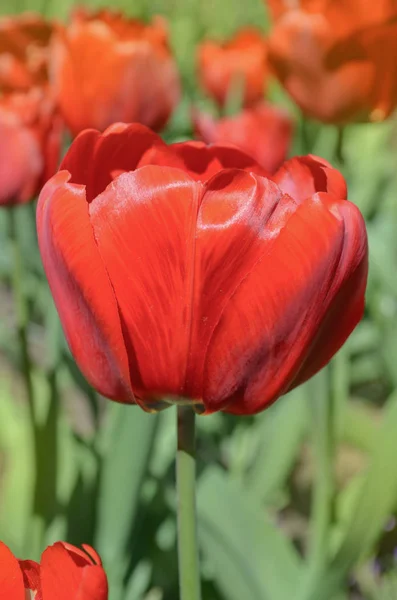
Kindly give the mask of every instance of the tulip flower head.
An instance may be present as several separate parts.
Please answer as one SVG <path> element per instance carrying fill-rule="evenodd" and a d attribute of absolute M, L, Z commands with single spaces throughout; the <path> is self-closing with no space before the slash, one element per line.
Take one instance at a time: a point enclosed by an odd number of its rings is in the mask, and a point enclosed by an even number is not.
<path fill-rule="evenodd" d="M 0 98 L 0 155 L 2 159 L 0 163 L 0 205 L 10 205 L 28 202 L 34 198 L 47 180 L 57 170 L 62 132 L 62 123 L 60 117 L 56 114 L 53 102 L 47 96 L 42 88 L 32 88 L 29 92 L 8 94 Z"/>
<path fill-rule="evenodd" d="M 364 222 L 358 208 L 346 199 L 345 179 L 327 163 L 312 156 L 289 160 L 270 181 L 258 164 L 235 148 L 189 142 L 168 146 L 150 130 L 138 125 L 118 124 L 104 132 L 84 131 L 73 143 L 61 166 L 61 171 L 48 182 L 40 195 L 37 215 L 38 235 L 42 260 L 71 351 L 86 378 L 103 395 L 122 402 L 137 403 L 147 410 L 155 409 L 159 401 L 188 402 L 199 412 L 224 411 L 239 414 L 253 414 L 267 407 L 281 395 L 312 376 L 330 360 L 362 317 L 367 271 L 367 240 Z"/>
<path fill-rule="evenodd" d="M 243 29 L 232 39 L 224 43 L 220 43 L 213 41 L 205 41 L 200 44 L 197 57 L 199 77 L 203 88 L 222 108 L 227 102 L 231 93 L 241 94 L 242 106 L 251 106 L 263 98 L 268 73 L 267 54 L 267 47 L 266 42 L 262 34 L 254 29 Z"/>
<path fill-rule="evenodd" d="M 370 5 L 366 0 L 308 0 L 292 7 L 282 0 L 273 0 L 269 5 L 275 21 L 269 40 L 269 62 L 282 84 L 305 113 L 322 121 L 343 124 L 350 121 L 381 120 L 389 116 L 397 103 L 397 59 L 397 8 L 393 0 L 381 0 Z"/>
<path fill-rule="evenodd" d="M 116 121 L 140 122 L 156 130 L 163 128 L 177 104 L 180 96 L 180 83 L 176 65 L 169 47 L 167 28 L 164 20 L 158 16 L 148 25 L 134 19 L 126 19 L 120 14 L 105 10 L 91 14 L 82 9 L 74 13 L 70 25 L 58 29 L 53 41 L 51 69 L 52 81 L 61 111 L 70 130 L 75 135 L 89 126 L 102 130 Z"/>
<path fill-rule="evenodd" d="M 58 165 L 63 127 L 48 84 L 48 46 L 53 26 L 35 15 L 23 15 L 18 17 L 0 19 L 0 206 L 24 203 L 34 198 L 48 178 L 54 174 Z"/>
<path fill-rule="evenodd" d="M 98 555 L 90 546 L 84 545 L 83 550 L 62 542 L 58 542 L 45 550 L 41 558 L 40 564 L 29 560 L 18 560 L 12 553 L 6 545 L 0 542 L 0 600 L 108 600 L 108 589 L 107 578 Z"/>
<path fill-rule="evenodd" d="M 269 104 L 261 103 L 251 108 L 243 110 L 239 114 L 228 117 L 224 117 L 217 120 L 210 115 L 196 111 L 193 115 L 194 126 L 197 136 L 207 144 L 231 144 L 236 146 L 256 160 L 268 173 L 273 174 L 279 169 L 286 159 L 293 135 L 293 122 L 285 111 Z"/>

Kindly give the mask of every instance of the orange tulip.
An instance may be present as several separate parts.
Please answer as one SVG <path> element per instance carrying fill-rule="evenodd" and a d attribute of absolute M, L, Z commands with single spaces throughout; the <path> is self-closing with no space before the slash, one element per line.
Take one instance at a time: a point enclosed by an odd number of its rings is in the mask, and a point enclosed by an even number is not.
<path fill-rule="evenodd" d="M 27 91 L 34 85 L 46 84 L 47 76 L 48 47 L 52 31 L 52 25 L 39 16 L 32 13 L 26 13 L 18 16 L 6 17 L 0 20 L 0 88 L 3 92 L 22 91 Z"/>
<path fill-rule="evenodd" d="M 301 3 L 299 8 L 287 9 L 287 1 L 271 0 L 270 8 L 275 20 L 275 25 L 269 40 L 269 62 L 285 88 L 305 113 L 322 121 L 342 124 L 354 120 L 379 120 L 388 117 L 397 103 L 397 68 L 396 51 L 397 25 L 394 21 L 397 15 L 397 8 L 393 0 L 381 0 L 377 3 L 370 3 L 366 0 L 307 0 Z"/>
<path fill-rule="evenodd" d="M 52 80 L 60 107 L 69 128 L 74 135 L 86 128 L 104 129 L 115 121 L 139 122 L 159 131 L 165 124 L 180 98 L 180 86 L 177 68 L 169 48 L 166 25 L 161 18 L 155 18 L 148 26 L 137 20 L 127 19 L 118 13 L 103 11 L 91 14 L 81 10 L 74 13 L 70 27 L 59 27 L 54 39 L 51 70 Z"/>
<path fill-rule="evenodd" d="M 201 44 L 198 51 L 198 71 L 201 84 L 205 91 L 221 106 L 225 104 L 229 96 L 235 89 L 235 94 L 243 91 L 242 105 L 249 106 L 262 99 L 268 72 L 267 57 L 267 47 L 264 37 L 257 31 L 253 29 L 243 29 L 233 39 L 224 43 L 218 43 L 214 41 L 206 41 Z"/>

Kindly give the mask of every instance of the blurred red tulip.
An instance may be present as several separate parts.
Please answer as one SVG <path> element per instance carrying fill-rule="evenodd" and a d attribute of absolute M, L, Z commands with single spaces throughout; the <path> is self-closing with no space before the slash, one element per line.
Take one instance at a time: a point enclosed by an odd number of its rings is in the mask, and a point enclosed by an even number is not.
<path fill-rule="evenodd" d="M 198 50 L 198 70 L 201 84 L 206 92 L 221 106 L 225 105 L 231 93 L 239 94 L 242 90 L 242 105 L 250 106 L 263 98 L 268 73 L 267 54 L 267 47 L 265 39 L 259 32 L 253 29 L 243 29 L 233 39 L 224 43 L 218 43 L 214 41 L 206 41 L 201 43 Z"/>
<path fill-rule="evenodd" d="M 0 97 L 0 154 L 2 158 L 0 162 L 0 205 L 10 205 L 28 202 L 37 195 L 44 184 L 56 171 L 59 162 L 62 131 L 62 124 L 51 100 L 41 88 L 32 88 L 29 92 L 8 94 Z"/>
<path fill-rule="evenodd" d="M 3 92 L 24 91 L 30 90 L 32 86 L 42 85 L 46 83 L 47 79 L 48 48 L 52 32 L 52 24 L 44 20 L 41 16 L 31 13 L 25 13 L 18 16 L 0 18 L 0 88 Z"/>
<path fill-rule="evenodd" d="M 222 118 L 217 120 L 210 115 L 195 111 L 193 115 L 195 130 L 198 137 L 208 144 L 233 144 L 252 157 L 269 173 L 273 174 L 284 163 L 292 140 L 293 130 L 293 122 L 286 112 L 279 108 L 268 104 L 261 104 L 250 109 L 246 109 L 237 115 Z"/>
<path fill-rule="evenodd" d="M 18 561 L 4 543 L 0 542 L 0 600 L 23 600 L 33 598 L 37 600 L 108 600 L 108 587 L 106 575 L 102 567 L 100 558 L 92 548 L 85 545 L 83 550 L 62 542 L 58 542 L 44 551 L 40 564 L 33 561 Z"/>
<path fill-rule="evenodd" d="M 370 3 L 366 0 L 316 0 L 303 2 L 299 8 L 286 9 L 287 3 L 273 0 L 271 8 L 276 20 L 269 41 L 269 62 L 285 88 L 305 113 L 322 121 L 342 124 L 354 120 L 378 120 L 388 117 L 397 103 L 397 62 L 396 58 L 397 46 L 397 9 L 394 0 L 381 0 L 377 3 Z"/>
<path fill-rule="evenodd" d="M 47 183 L 40 196 L 37 216 L 39 243 L 44 266 L 71 350 L 84 375 L 101 394 L 122 402 L 137 403 L 151 411 L 163 397 L 176 402 L 188 399 L 199 412 L 223 411 L 240 414 L 256 413 L 322 368 L 345 341 L 362 316 L 367 272 L 367 242 L 364 222 L 357 207 L 346 200 L 346 186 L 342 176 L 325 162 L 312 156 L 288 160 L 272 181 L 251 171 L 244 154 L 229 147 L 227 161 L 222 148 L 189 143 L 167 147 L 156 135 L 141 126 L 117 124 L 102 135 L 94 131 L 83 132 L 72 145 L 62 164 L 62 170 Z"/>
<path fill-rule="evenodd" d="M 25 14 L 18 17 L 0 19 L 0 154 L 2 158 L 0 162 L 0 205 L 8 205 L 27 202 L 37 195 L 46 180 L 56 172 L 60 153 L 62 130 L 62 124 L 48 85 L 48 46 L 53 26 L 41 18 L 32 14 Z"/>
<path fill-rule="evenodd" d="M 91 14 L 81 10 L 76 12 L 68 28 L 59 28 L 54 38 L 51 73 L 53 83 L 60 107 L 66 122 L 74 135 L 89 127 L 104 129 L 115 121 L 139 122 L 158 130 L 163 128 L 180 98 L 180 84 L 176 65 L 169 48 L 166 24 L 159 16 L 147 25 L 137 20 L 123 18 L 122 14 L 103 11 Z"/>

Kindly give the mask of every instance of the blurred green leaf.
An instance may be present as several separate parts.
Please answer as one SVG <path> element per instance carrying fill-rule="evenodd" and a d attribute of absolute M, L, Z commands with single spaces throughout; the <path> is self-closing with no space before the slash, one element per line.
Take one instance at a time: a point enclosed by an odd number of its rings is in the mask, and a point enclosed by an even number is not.
<path fill-rule="evenodd" d="M 258 417 L 255 425 L 251 428 L 250 435 L 255 436 L 257 441 L 254 462 L 246 477 L 245 482 L 249 490 L 260 499 L 266 502 L 274 499 L 274 495 L 284 486 L 287 478 L 297 458 L 300 446 L 304 436 L 308 429 L 309 418 L 306 397 L 307 389 L 304 385 L 287 395 L 281 402 L 277 403 Z"/>
<path fill-rule="evenodd" d="M 114 404 L 109 407 L 111 415 L 111 426 L 103 461 L 98 494 L 98 513 L 95 546 L 102 556 L 104 564 L 108 571 L 110 579 L 114 578 L 114 585 L 120 585 L 121 578 L 125 576 L 126 560 L 126 548 L 137 515 L 143 481 L 146 475 L 155 435 L 158 419 L 157 415 L 147 414 L 138 407 Z"/>
<path fill-rule="evenodd" d="M 31 511 L 34 477 L 32 454 L 32 447 L 33 443 L 29 423 L 27 405 L 22 398 L 15 397 L 15 392 L 11 392 L 10 381 L 6 380 L 4 372 L 0 390 L 0 454 L 2 466 L 1 482 L 0 539 L 9 544 L 15 552 L 22 556 L 25 552 L 28 546 L 26 537 L 28 525 L 28 521 Z"/>
<path fill-rule="evenodd" d="M 350 520 L 340 546 L 326 573 L 318 574 L 317 580 L 305 589 L 299 597 L 305 600 L 328 600 L 339 589 L 352 567 L 369 552 L 381 533 L 389 516 L 396 507 L 397 497 L 396 459 L 397 451 L 397 392 L 390 397 L 383 417 L 383 421 L 375 440 L 371 456 L 371 461 L 355 505 L 352 511 Z"/>
<path fill-rule="evenodd" d="M 261 507 L 252 495 L 247 494 L 237 482 L 228 478 L 220 468 L 209 466 L 200 480 L 198 490 L 199 531 L 202 547 L 207 560 L 213 568 L 213 578 L 228 600 L 240 600 L 245 597 L 254 600 L 285 600 L 293 597 L 299 579 L 300 569 L 300 562 L 294 548 Z"/>

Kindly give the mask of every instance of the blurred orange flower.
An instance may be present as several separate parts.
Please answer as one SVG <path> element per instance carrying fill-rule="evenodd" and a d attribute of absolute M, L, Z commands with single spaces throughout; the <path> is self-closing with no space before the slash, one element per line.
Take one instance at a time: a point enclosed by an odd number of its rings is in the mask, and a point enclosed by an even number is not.
<path fill-rule="evenodd" d="M 256 29 L 243 29 L 234 38 L 224 43 L 218 43 L 214 41 L 205 41 L 199 46 L 197 59 L 199 76 L 203 89 L 221 106 L 226 104 L 229 94 L 234 92 L 238 95 L 242 90 L 242 105 L 247 106 L 252 105 L 263 98 L 268 71 L 267 56 L 267 47 L 265 39 Z"/>
<path fill-rule="evenodd" d="M 49 46 L 52 30 L 52 24 L 33 14 L 25 14 L 0 20 L 0 154 L 2 158 L 0 162 L 0 206 L 28 202 L 37 194 L 47 179 L 56 171 L 60 153 L 62 125 L 48 82 L 48 62 Z"/>
<path fill-rule="evenodd" d="M 284 110 L 266 103 L 261 103 L 252 108 L 248 108 L 236 115 L 215 120 L 211 115 L 197 112 L 193 115 L 195 130 L 198 137 L 208 144 L 230 144 L 234 145 L 252 157 L 269 174 L 273 174 L 279 169 L 286 159 L 293 133 L 293 122 Z"/>
<path fill-rule="evenodd" d="M 285 88 L 305 113 L 322 121 L 341 124 L 354 120 L 381 120 L 389 116 L 397 103 L 397 7 L 393 0 L 380 0 L 376 3 L 371 3 L 367 0 L 309 0 L 300 3 L 299 7 L 290 8 L 290 3 L 279 0 L 270 0 L 270 9 L 275 19 L 275 24 L 269 40 L 269 62 Z"/>
<path fill-rule="evenodd" d="M 104 129 L 115 121 L 139 122 L 158 130 L 163 128 L 180 98 L 180 85 L 178 71 L 169 47 L 166 24 L 159 16 L 147 25 L 140 21 L 123 17 L 120 13 L 102 11 L 91 14 L 83 10 L 74 12 L 71 24 L 67 27 L 59 27 L 54 38 L 51 68 L 52 80 L 61 111 L 73 135 L 86 128 Z"/>
<path fill-rule="evenodd" d="M 47 82 L 47 67 L 50 37 L 52 33 L 52 25 L 41 17 L 32 13 L 26 13 L 18 16 L 1 18 L 0 23 L 0 88 L 3 92 L 22 91 L 27 91 L 34 85 L 41 85 Z"/>

